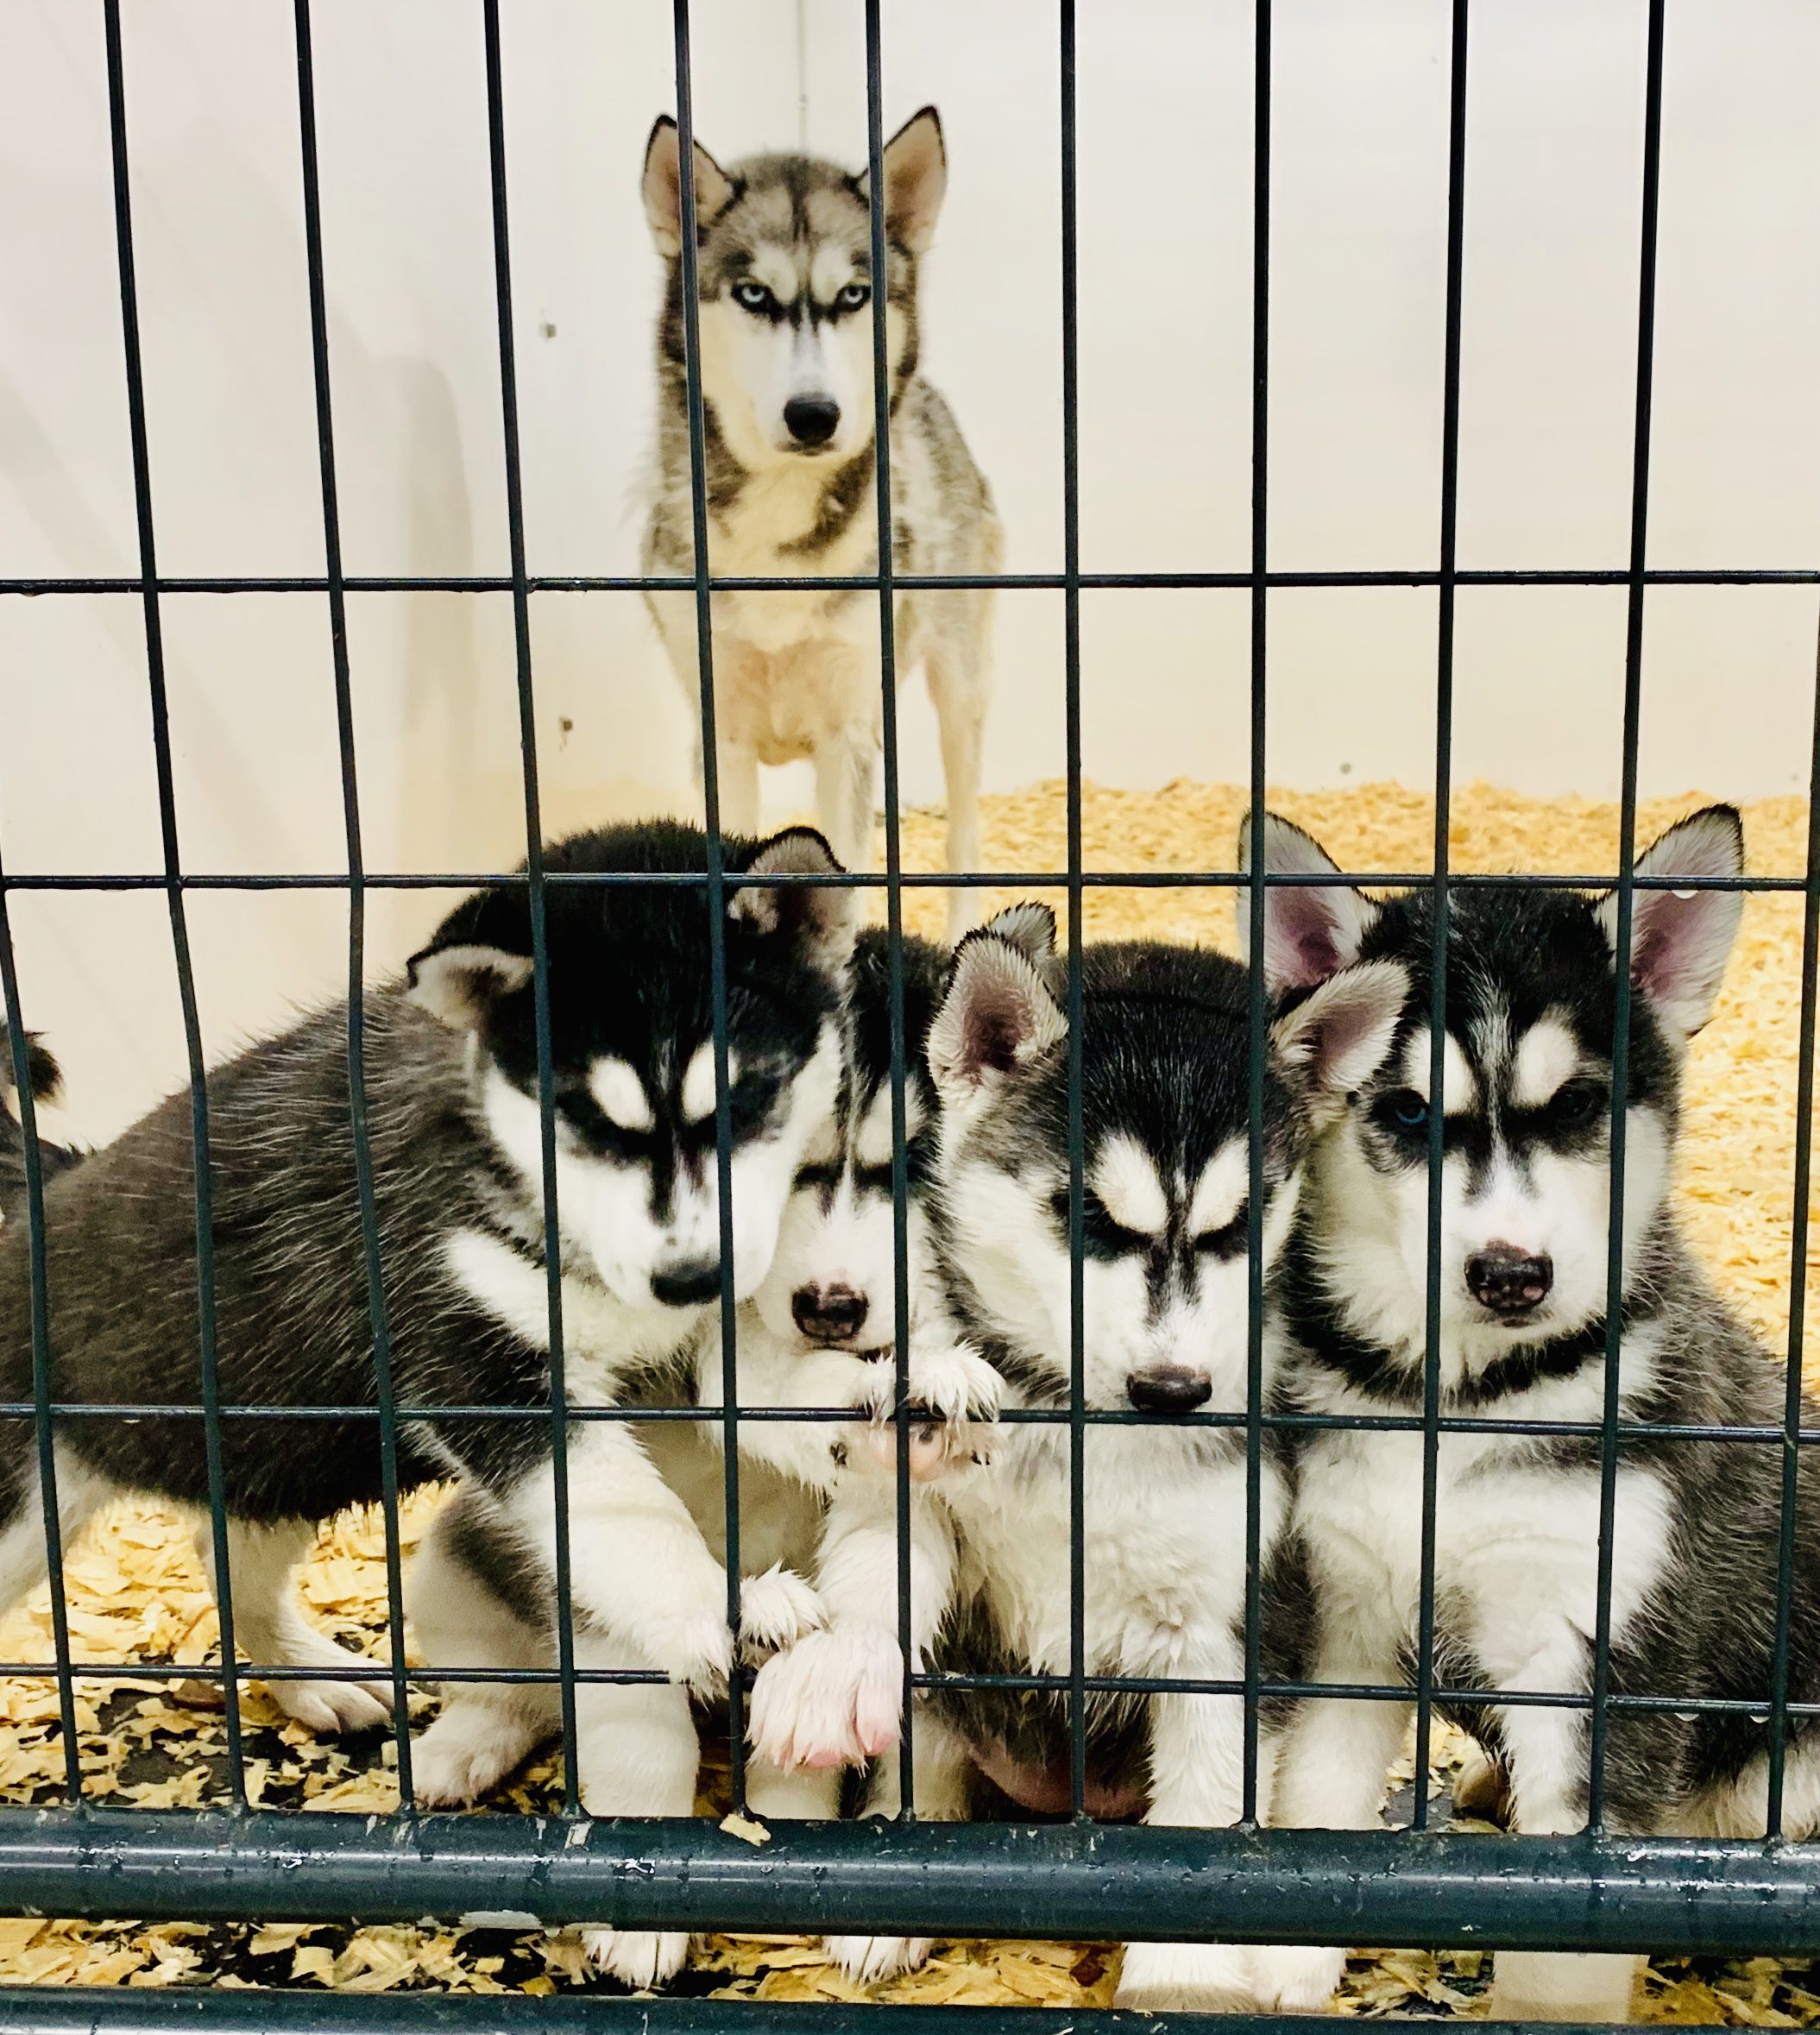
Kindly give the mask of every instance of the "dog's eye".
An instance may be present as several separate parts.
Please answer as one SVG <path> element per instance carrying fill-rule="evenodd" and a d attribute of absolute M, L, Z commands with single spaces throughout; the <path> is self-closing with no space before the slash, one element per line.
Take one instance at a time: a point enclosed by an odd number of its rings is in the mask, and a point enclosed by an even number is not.
<path fill-rule="evenodd" d="M 1390 1122 L 1399 1129 L 1414 1130 L 1426 1126 L 1429 1116 L 1429 1106 L 1426 1099 L 1414 1089 L 1401 1089 L 1394 1092 L 1385 1099 L 1384 1110 Z"/>
<path fill-rule="evenodd" d="M 806 1163 L 799 1167 L 795 1176 L 795 1186 L 798 1190 L 829 1188 L 839 1184 L 841 1169 L 838 1162 L 824 1162 Z"/>
<path fill-rule="evenodd" d="M 736 302 L 746 311 L 758 314 L 768 314 L 775 309 L 775 300 L 771 291 L 761 284 L 748 280 L 734 284 L 732 293 Z"/>
<path fill-rule="evenodd" d="M 1584 1077 L 1566 1082 L 1546 1106 L 1546 1114 L 1558 1125 L 1576 1128 L 1590 1124 L 1609 1107 L 1609 1093 L 1604 1082 Z"/>
<path fill-rule="evenodd" d="M 836 295 L 834 304 L 834 310 L 842 312 L 854 312 L 865 307 L 870 299 L 871 293 L 869 286 L 862 282 L 853 282 L 844 287 Z"/>

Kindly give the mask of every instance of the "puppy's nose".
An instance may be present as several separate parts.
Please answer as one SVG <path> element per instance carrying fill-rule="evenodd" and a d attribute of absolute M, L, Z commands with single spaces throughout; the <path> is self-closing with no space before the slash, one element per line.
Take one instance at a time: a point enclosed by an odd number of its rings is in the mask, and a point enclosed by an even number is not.
<path fill-rule="evenodd" d="M 1483 1251 L 1468 1257 L 1464 1269 L 1465 1283 L 1473 1297 L 1491 1312 L 1508 1320 L 1519 1320 L 1544 1301 L 1552 1284 L 1552 1263 L 1549 1256 L 1527 1253 L 1505 1243 L 1494 1241 Z"/>
<path fill-rule="evenodd" d="M 721 1266 L 718 1259 L 678 1260 L 653 1270 L 651 1282 L 653 1296 L 664 1306 L 681 1307 L 706 1304 L 717 1297 L 721 1290 Z"/>
<path fill-rule="evenodd" d="M 1142 1411 L 1179 1414 L 1193 1411 L 1204 1404 L 1212 1395 L 1212 1379 L 1206 1372 L 1182 1365 L 1160 1364 L 1129 1375 L 1126 1391 L 1132 1405 Z"/>
<path fill-rule="evenodd" d="M 841 1284 L 825 1288 L 811 1286 L 797 1289 L 792 1296 L 791 1309 L 797 1326 L 806 1339 L 820 1343 L 832 1345 L 850 1341 L 857 1335 L 868 1314 L 867 1296 Z"/>
<path fill-rule="evenodd" d="M 822 395 L 805 395 L 790 398 L 785 404 L 783 414 L 786 427 L 798 444 L 812 447 L 822 445 L 831 438 L 841 418 L 839 404 L 831 397 Z"/>

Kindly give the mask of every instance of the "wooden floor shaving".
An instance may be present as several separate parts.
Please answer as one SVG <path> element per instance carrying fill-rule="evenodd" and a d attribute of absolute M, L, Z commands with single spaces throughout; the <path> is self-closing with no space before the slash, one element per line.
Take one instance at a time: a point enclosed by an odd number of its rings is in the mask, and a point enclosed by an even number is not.
<path fill-rule="evenodd" d="M 1697 1246 L 1774 1350 L 1786 1346 L 1800 960 L 1800 898 L 1752 898 L 1717 1016 L 1693 1047 L 1682 1198 Z M 418 1988 L 538 1994 L 589 1984 L 570 1939 L 494 1931 L 73 1922 L 0 1919 L 0 1983 L 332 1987 L 361 1991 Z M 942 1943 L 924 1971 L 868 1991 L 847 1983 L 811 1944 L 780 1937 L 708 1938 L 678 1989 L 727 1997 L 1090 2007 L 1111 2003 L 1118 1955 L 1108 1946 L 1025 1942 Z M 217 1633 L 186 1526 L 153 1509 L 121 1508 L 106 1516 L 68 1558 L 70 1622 L 77 1654 L 91 1662 L 207 1664 Z M 183 1807 L 228 1799 L 224 1724 L 218 1687 L 201 1679 L 81 1680 L 78 1715 L 85 1790 L 113 1806 Z M 1084 860 L 1090 872 L 1189 871 L 1230 867 L 1244 796 L 1234 787 L 1181 784 L 1144 796 L 1085 788 Z M 1616 866 L 1617 809 L 1579 801 L 1537 802 L 1477 784 L 1455 794 L 1449 838 L 1452 867 L 1597 874 Z M 373 1814 L 397 1805 L 391 1745 L 318 1741 L 278 1716 L 256 1688 L 242 1696 L 249 1793 L 259 1804 Z M 1655 2021 L 1778 2026 L 1820 2024 L 1820 1977 L 1811 1966 L 1698 1960 L 1659 1963 L 1651 1972 L 1645 2012 Z M 1413 872 L 1430 866 L 1433 807 L 1419 794 L 1376 784 L 1320 795 L 1272 795 L 1351 869 Z M 373 1654 L 384 1650 L 383 1538 L 375 1518 L 348 1516 L 327 1530 L 304 1579 L 307 1603 L 322 1626 Z M 1353 1958 L 1339 2011 L 1353 2016 L 1468 2014 L 1483 2011 L 1483 1959 L 1395 1951 Z M 60 1801 L 64 1760 L 54 1685 L 23 1677 L 0 1681 L 0 1802 Z M 1088 891 L 1088 936 L 1149 935 L 1231 943 L 1231 889 Z M 986 802 L 986 849 L 991 867 L 1033 873 L 1064 867 L 1065 803 L 1061 785 Z M 1789 797 L 1760 803 L 1746 812 L 1751 866 L 1759 874 L 1804 874 L 1806 803 Z M 0 1659 L 52 1658 L 43 1593 L 0 1628 Z M 552 1805 L 556 1761 L 545 1756 L 489 1805 L 520 1811 Z M 905 816 L 905 866 L 939 866 L 940 822 L 922 814 Z M 1643 808 L 1639 843 L 1702 801 L 1692 795 Z M 906 898 L 912 929 L 939 929 L 940 897 L 925 891 Z M 407 1542 L 423 1529 L 435 1495 L 412 1500 L 405 1519 Z M 700 1810 L 718 1815 L 727 1807 L 711 1759 Z M 1430 1784 L 1446 1789 L 1459 1744 L 1445 1741 Z"/>

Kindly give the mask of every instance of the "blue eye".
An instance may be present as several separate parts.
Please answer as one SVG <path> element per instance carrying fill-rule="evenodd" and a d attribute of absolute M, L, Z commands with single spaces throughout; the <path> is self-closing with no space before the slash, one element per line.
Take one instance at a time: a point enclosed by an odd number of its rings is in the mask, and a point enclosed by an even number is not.
<path fill-rule="evenodd" d="M 763 285 L 750 281 L 744 281 L 735 285 L 732 293 L 736 302 L 743 308 L 756 313 L 768 312 L 773 306 L 772 293 Z"/>
<path fill-rule="evenodd" d="M 871 293 L 867 284 L 855 282 L 844 287 L 838 293 L 835 299 L 835 309 L 845 312 L 855 311 L 864 306 L 869 300 Z"/>
<path fill-rule="evenodd" d="M 1411 1130 L 1424 1127 L 1428 1121 L 1429 1111 L 1427 1101 L 1414 1090 L 1406 1089 L 1395 1092 L 1388 1099 L 1387 1107 L 1391 1118 L 1399 1127 Z"/>

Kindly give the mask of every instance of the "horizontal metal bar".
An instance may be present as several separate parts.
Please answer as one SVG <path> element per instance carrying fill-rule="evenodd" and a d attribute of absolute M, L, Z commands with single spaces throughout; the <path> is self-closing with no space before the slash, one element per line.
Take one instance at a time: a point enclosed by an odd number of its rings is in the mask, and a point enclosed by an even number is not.
<path fill-rule="evenodd" d="M 333 873 L 184 873 L 173 877 L 148 872 L 85 873 L 28 873 L 0 876 L 0 891 L 348 891 L 350 879 Z M 1250 880 L 1236 871 L 1080 872 L 1080 880 L 1095 889 L 1241 889 Z M 1431 872 L 1335 871 L 1315 873 L 1266 872 L 1265 888 L 1430 889 L 1434 884 Z M 1068 873 L 1049 871 L 901 873 L 896 880 L 913 889 L 1057 888 L 1070 883 Z M 1578 891 L 1609 889 L 1615 875 L 1507 873 L 1448 873 L 1448 890 Z M 526 885 L 529 879 L 523 871 L 362 873 L 363 889 L 456 890 Z M 702 888 L 707 880 L 701 872 L 545 871 L 545 885 L 589 888 Z M 1748 874 L 1735 877 L 1636 876 L 1634 890 L 1802 893 L 1804 878 Z M 888 879 L 880 873 L 741 875 L 728 872 L 722 878 L 727 887 L 882 889 Z"/>
<path fill-rule="evenodd" d="M 166 1988 L 0 1988 L 0 2027 L 13 2035 L 484 2035 L 507 2026 L 553 2035 L 822 2035 L 862 2022 L 868 2035 L 1307 2035 L 1307 2017 L 962 2006 L 881 2006 L 847 2008 L 821 2001 L 785 2002 L 674 1998 L 642 1999 L 568 1990 L 546 1998 L 424 1992 L 372 1994 L 184 1987 Z M 1536 2024 L 1477 2021 L 1473 2035 L 1518 2035 Z M 1611 2035 L 1608 2028 L 1548 2023 L 1551 2035 Z M 1721 2035 L 1717 2026 L 1684 2028 L 1683 2035 Z"/>
<path fill-rule="evenodd" d="M 888 587 L 900 591 L 989 589 L 1061 592 L 1077 585 L 1084 590 L 1216 590 L 1354 589 L 1423 589 L 1439 587 L 1444 577 L 1439 569 L 1408 570 L 1139 572 L 984 574 L 891 574 Z M 1630 587 L 1637 576 L 1624 568 L 1458 569 L 1445 576 L 1454 586 Z M 1691 568 L 1649 570 L 1641 576 L 1645 584 L 1720 586 L 1820 584 L 1820 568 Z M 510 595 L 516 586 L 510 577 L 485 575 L 426 576 L 349 576 L 338 583 L 348 594 L 439 592 Z M 673 575 L 531 576 L 522 583 L 530 593 L 696 593 L 696 579 Z M 326 593 L 330 582 L 319 576 L 159 577 L 148 584 L 156 594 Z M 713 575 L 706 583 L 712 591 L 803 590 L 879 591 L 879 575 Z M 19 577 L 0 579 L 0 595 L 144 595 L 148 583 L 135 576 Z"/>
<path fill-rule="evenodd" d="M 505 1927 L 594 1921 L 626 1928 L 1148 1940 L 1202 1937 L 1460 1949 L 1502 1947 L 1642 1951 L 1669 1944 L 1679 1953 L 1820 1955 L 1820 1849 L 1809 1846 L 1378 1832 L 1186 1830 L 1124 1825 L 772 1824 L 771 1842 L 756 1847 L 708 1822 L 576 1822 L 533 1816 L 442 1816 L 394 1819 L 321 1814 L 87 1811 L 0 1811 L 0 1912 L 105 1918 L 415 1922 L 426 1917 Z"/>

